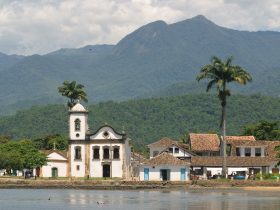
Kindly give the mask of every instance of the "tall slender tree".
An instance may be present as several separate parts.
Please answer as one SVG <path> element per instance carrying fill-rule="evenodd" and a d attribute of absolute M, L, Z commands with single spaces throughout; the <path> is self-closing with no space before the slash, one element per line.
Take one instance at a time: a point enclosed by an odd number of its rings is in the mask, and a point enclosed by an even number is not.
<path fill-rule="evenodd" d="M 62 85 L 58 87 L 58 92 L 62 94 L 60 95 L 67 97 L 69 100 L 67 104 L 69 108 L 72 108 L 76 103 L 77 105 L 78 100 L 81 100 L 85 102 L 88 102 L 86 93 L 84 90 L 84 86 L 81 84 L 77 84 L 76 81 L 68 82 L 70 81 L 64 81 Z"/>
<path fill-rule="evenodd" d="M 223 143 L 222 152 L 223 150 L 223 168 L 222 172 L 224 177 L 228 176 L 227 175 L 226 151 L 227 144 L 226 143 L 226 111 L 227 97 L 231 95 L 230 91 L 227 87 L 227 83 L 235 82 L 239 84 L 244 85 L 248 82 L 252 81 L 252 78 L 249 73 L 245 71 L 242 67 L 232 64 L 233 57 L 228 57 L 224 62 L 219 58 L 214 56 L 211 60 L 211 64 L 206 65 L 202 67 L 196 79 L 199 81 L 203 79 L 207 79 L 209 81 L 207 85 L 206 91 L 208 92 L 213 86 L 216 86 L 218 93 L 218 97 L 220 101 L 222 109 L 221 119 L 220 124 L 220 128 L 222 129 Z"/>

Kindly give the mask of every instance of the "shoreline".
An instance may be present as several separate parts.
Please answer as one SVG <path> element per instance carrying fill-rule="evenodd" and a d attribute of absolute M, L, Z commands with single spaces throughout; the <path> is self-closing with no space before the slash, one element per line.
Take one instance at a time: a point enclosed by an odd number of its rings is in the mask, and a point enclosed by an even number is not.
<path fill-rule="evenodd" d="M 275 180 L 208 180 L 186 181 L 170 182 L 172 181 L 134 181 L 112 180 L 89 180 L 67 179 L 34 179 L 0 178 L 0 189 L 28 189 L 26 188 L 35 189 L 71 189 L 114 190 L 186 190 L 215 189 L 220 190 L 233 189 L 249 191 L 280 191 L 280 182 Z"/>

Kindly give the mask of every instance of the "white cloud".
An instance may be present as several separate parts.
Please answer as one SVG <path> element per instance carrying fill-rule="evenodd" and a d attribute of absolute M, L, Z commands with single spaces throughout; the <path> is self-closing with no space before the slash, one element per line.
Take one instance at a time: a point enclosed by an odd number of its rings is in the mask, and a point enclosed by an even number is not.
<path fill-rule="evenodd" d="M 118 0 L 10 0 L 0 0 L 0 52 L 11 54 L 13 53 L 22 54 L 46 53 L 64 47 L 72 48 L 79 47 L 89 44 L 115 44 L 126 35 L 144 24 L 161 19 L 169 23 L 171 23 L 192 17 L 199 14 L 205 15 L 208 18 L 219 25 L 242 30 L 280 30 L 280 0 L 214 0 Z"/>

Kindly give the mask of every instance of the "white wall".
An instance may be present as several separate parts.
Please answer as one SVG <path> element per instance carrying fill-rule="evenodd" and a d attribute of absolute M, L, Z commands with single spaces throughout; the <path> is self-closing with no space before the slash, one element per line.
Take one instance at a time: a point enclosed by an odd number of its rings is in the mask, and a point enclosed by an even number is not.
<path fill-rule="evenodd" d="M 87 113 L 71 113 L 69 119 L 69 132 L 70 140 L 85 140 L 85 136 L 88 129 L 87 120 Z M 81 121 L 80 126 L 80 131 L 75 131 L 75 120 L 78 119 Z M 79 137 L 75 136 L 78 134 L 79 134 Z"/>
<path fill-rule="evenodd" d="M 107 126 L 106 126 L 104 127 L 103 127 L 95 134 L 91 136 L 90 137 L 91 140 L 98 139 L 122 139 L 122 136 L 119 135 L 115 133 L 111 127 Z M 106 136 L 103 135 L 106 130 L 108 133 L 108 135 Z"/>
<path fill-rule="evenodd" d="M 190 180 L 189 179 L 189 174 L 190 168 L 187 166 L 173 166 L 163 165 L 155 166 L 154 168 L 151 166 L 146 166 L 142 165 L 141 167 L 140 165 L 140 181 L 144 181 L 144 168 L 149 168 L 149 181 L 162 181 L 160 175 L 160 170 L 163 169 L 169 169 L 170 171 L 170 181 L 181 181 L 181 168 L 185 168 L 186 170 L 186 175 L 185 173 L 186 181 Z"/>
<path fill-rule="evenodd" d="M 124 144 L 118 143 L 112 143 L 114 144 L 107 143 L 103 143 L 105 144 L 99 143 L 101 144 L 91 144 L 90 147 L 90 176 L 93 177 L 103 177 L 103 169 L 102 162 L 106 162 L 107 160 L 105 159 L 104 161 L 103 156 L 103 147 L 115 148 L 114 147 L 114 146 L 118 146 L 119 148 L 119 152 L 120 158 L 115 160 L 111 158 L 113 158 L 113 151 L 111 152 L 110 150 L 110 158 L 107 162 L 111 162 L 111 176 L 113 177 L 117 177 L 122 178 L 123 176 L 123 150 L 125 146 Z M 99 146 L 99 152 L 100 158 L 99 160 L 93 159 L 93 150 L 94 146 Z"/>
<path fill-rule="evenodd" d="M 71 171 L 70 173 L 72 177 L 84 177 L 85 175 L 85 145 L 81 144 L 72 144 L 70 145 L 71 151 L 71 161 L 70 159 L 71 165 Z M 80 146 L 81 148 L 81 160 L 75 160 L 75 146 Z M 79 165 L 80 169 L 78 171 L 77 169 L 77 165 Z"/>
<path fill-rule="evenodd" d="M 41 171 L 42 169 L 42 177 L 52 177 L 52 168 L 57 168 L 58 172 L 58 177 L 67 177 L 67 164 L 68 166 L 67 162 L 48 162 L 47 165 L 43 166 L 42 165 Z"/>
<path fill-rule="evenodd" d="M 154 157 L 153 154 L 154 151 L 158 151 L 159 153 L 166 149 L 167 149 L 169 154 L 173 155 L 175 157 L 191 157 L 191 155 L 184 150 L 180 148 L 179 149 L 179 153 L 175 153 L 175 148 L 179 148 L 177 146 L 173 145 L 171 145 L 170 148 L 172 148 L 173 152 L 171 153 L 169 153 L 169 148 L 163 147 L 157 146 L 159 147 L 151 146 L 150 147 L 150 159 Z"/>

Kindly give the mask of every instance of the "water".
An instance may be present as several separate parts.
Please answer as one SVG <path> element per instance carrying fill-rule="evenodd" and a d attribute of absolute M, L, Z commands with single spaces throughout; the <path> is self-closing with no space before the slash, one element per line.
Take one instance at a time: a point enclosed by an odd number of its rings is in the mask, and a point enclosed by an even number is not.
<path fill-rule="evenodd" d="M 60 190 L 54 189 L 0 189 L 0 209 L 3 210 L 34 210 L 55 209 L 59 210 L 86 209 L 112 209 L 116 210 L 120 209 L 125 210 L 170 210 L 168 209 L 177 210 L 199 210 L 204 209 L 217 210 L 230 209 L 234 210 L 253 209 L 277 210 L 280 209 L 280 205 L 279 192 L 254 191 L 232 190 L 203 190 L 203 189 L 187 191 L 129 191 L 75 190 L 70 190 L 64 189 Z"/>

